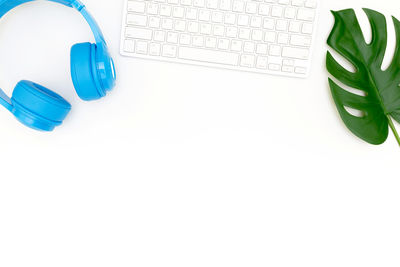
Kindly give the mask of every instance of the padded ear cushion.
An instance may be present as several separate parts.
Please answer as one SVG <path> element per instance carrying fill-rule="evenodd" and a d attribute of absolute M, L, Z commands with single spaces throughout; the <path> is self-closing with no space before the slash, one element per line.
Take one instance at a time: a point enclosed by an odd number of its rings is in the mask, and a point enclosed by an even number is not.
<path fill-rule="evenodd" d="M 90 43 L 81 43 L 79 44 L 75 44 L 71 49 L 71 74 L 73 83 L 76 91 L 79 97 L 83 100 L 89 101 L 98 99 L 106 95 L 102 91 L 98 79 L 96 69 L 96 52 L 95 45 Z"/>
<path fill-rule="evenodd" d="M 20 81 L 15 88 L 11 100 L 13 106 L 12 111 L 16 118 L 25 125 L 36 130 L 51 131 L 57 126 L 61 125 L 63 121 L 70 111 L 72 106 L 63 98 L 59 95 L 40 85 L 29 81 Z"/>

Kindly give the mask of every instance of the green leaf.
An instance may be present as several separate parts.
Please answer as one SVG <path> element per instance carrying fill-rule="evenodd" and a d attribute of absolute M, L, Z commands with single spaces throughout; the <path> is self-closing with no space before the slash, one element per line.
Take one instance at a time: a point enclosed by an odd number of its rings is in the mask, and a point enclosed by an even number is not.
<path fill-rule="evenodd" d="M 396 47 L 393 60 L 388 68 L 383 71 L 382 66 L 387 44 L 387 26 L 385 16 L 375 11 L 368 9 L 364 9 L 370 23 L 372 32 L 372 39 L 370 43 L 366 42 L 353 8 L 332 13 L 336 21 L 327 42 L 330 47 L 352 64 L 355 68 L 355 72 L 348 71 L 337 62 L 328 51 L 326 61 L 327 69 L 332 76 L 347 86 L 360 90 L 365 94 L 361 96 L 344 89 L 331 79 L 329 81 L 332 95 L 342 119 L 346 125 L 355 135 L 369 143 L 378 145 L 386 141 L 390 126 L 400 146 L 400 138 L 394 126 L 392 118 L 400 123 L 400 22 L 393 16 L 393 21 L 396 34 Z M 361 116 L 351 115 L 348 108 L 361 111 Z"/>

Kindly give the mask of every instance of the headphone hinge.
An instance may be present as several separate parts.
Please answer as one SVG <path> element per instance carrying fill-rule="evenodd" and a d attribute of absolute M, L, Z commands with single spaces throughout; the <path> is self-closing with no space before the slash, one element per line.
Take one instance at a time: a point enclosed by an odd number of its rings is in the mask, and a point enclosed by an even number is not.
<path fill-rule="evenodd" d="M 82 2 L 78 0 L 75 0 L 71 3 L 72 7 L 73 7 L 79 11 L 81 11 L 85 6 Z"/>

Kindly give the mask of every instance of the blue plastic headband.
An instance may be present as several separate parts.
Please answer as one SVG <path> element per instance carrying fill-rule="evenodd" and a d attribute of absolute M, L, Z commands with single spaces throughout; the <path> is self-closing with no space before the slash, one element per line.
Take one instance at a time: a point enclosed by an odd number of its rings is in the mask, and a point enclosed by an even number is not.
<path fill-rule="evenodd" d="M 78 0 L 46 0 L 49 1 L 59 3 L 68 7 L 74 8 L 80 12 L 85 19 L 89 25 L 94 35 L 96 43 L 101 43 L 105 44 L 105 40 L 99 26 L 92 15 L 88 12 L 84 4 Z M 36 1 L 38 0 L 0 0 L 0 18 L 4 16 L 8 12 L 14 8 L 18 6 L 28 2 Z"/>

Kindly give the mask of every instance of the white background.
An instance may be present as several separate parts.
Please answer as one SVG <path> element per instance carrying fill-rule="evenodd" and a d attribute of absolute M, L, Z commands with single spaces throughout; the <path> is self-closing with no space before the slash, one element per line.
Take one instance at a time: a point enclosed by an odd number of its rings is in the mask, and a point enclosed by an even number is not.
<path fill-rule="evenodd" d="M 73 89 L 69 69 L 69 50 L 72 44 L 90 40 L 90 31 L 77 12 L 49 2 L 30 3 L 12 11 L 0 22 L 0 86 L 9 94 L 20 79 L 33 80 L 59 93 L 71 102 L 73 108 L 64 125 L 52 133 L 35 132 L 21 125 L 6 110 L 0 110 L 1 165 L 0 188 L 0 267 L 57 266 L 91 267 L 114 266 L 161 267 L 224 266 L 319 267 L 323 266 L 360 267 L 378 266 L 393 267 L 400 265 L 400 150 L 392 135 L 383 146 L 371 146 L 353 136 L 341 122 L 329 93 L 324 60 L 327 48 L 325 42 L 334 21 L 328 10 L 367 7 L 400 17 L 399 1 L 355 0 L 323 0 L 311 77 L 303 80 L 125 58 L 119 55 L 119 46 L 123 0 L 86 0 L 87 7 L 97 19 L 105 34 L 117 66 L 118 82 L 116 89 L 107 97 L 94 103 L 86 103 L 78 99 Z M 393 44 L 393 27 L 390 23 L 390 40 Z"/>

